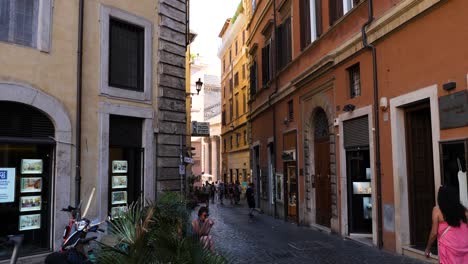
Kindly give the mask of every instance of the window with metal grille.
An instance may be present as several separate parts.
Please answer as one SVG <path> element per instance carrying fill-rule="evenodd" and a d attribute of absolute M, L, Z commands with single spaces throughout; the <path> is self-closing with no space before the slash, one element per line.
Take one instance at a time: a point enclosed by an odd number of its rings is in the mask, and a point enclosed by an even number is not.
<path fill-rule="evenodd" d="M 271 41 L 269 40 L 262 49 L 262 84 L 263 86 L 267 86 L 269 82 L 272 78 L 272 69 L 271 65 L 272 61 L 271 54 Z"/>
<path fill-rule="evenodd" d="M 354 98 L 361 95 L 360 73 L 360 68 L 359 63 L 352 66 L 347 69 L 349 77 L 350 89 L 350 97 L 353 98 Z"/>
<path fill-rule="evenodd" d="M 109 85 L 113 87 L 143 92 L 144 88 L 144 28 L 114 18 L 110 18 L 109 35 Z"/>
<path fill-rule="evenodd" d="M 291 121 L 294 119 L 294 115 L 293 100 L 289 100 L 291 101 L 288 101 L 288 120 Z"/>
<path fill-rule="evenodd" d="M 239 75 L 237 71 L 234 75 L 234 87 L 237 87 L 239 84 Z"/>
<path fill-rule="evenodd" d="M 26 46 L 37 47 L 38 18 L 39 8 L 39 0 L 0 0 L 0 41 L 6 41 Z"/>

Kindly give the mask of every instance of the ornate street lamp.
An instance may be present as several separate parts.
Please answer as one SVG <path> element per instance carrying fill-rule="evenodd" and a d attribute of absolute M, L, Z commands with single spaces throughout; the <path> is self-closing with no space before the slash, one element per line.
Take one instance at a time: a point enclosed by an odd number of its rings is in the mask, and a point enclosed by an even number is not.
<path fill-rule="evenodd" d="M 201 79 L 200 77 L 196 83 L 197 96 L 198 95 L 199 95 L 200 90 L 201 91 L 203 83 L 201 80 Z"/>

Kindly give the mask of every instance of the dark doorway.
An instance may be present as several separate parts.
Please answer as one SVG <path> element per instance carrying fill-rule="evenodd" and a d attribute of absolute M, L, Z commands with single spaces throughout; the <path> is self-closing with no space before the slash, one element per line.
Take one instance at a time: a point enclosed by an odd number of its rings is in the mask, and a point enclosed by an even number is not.
<path fill-rule="evenodd" d="M 298 191 L 297 162 L 296 156 L 297 138 L 297 131 L 292 131 L 283 135 L 283 152 L 282 156 L 283 164 L 283 172 L 285 176 L 284 187 L 284 193 L 285 201 L 284 208 L 285 212 L 286 220 L 298 223 L 298 210 L 299 206 Z"/>
<path fill-rule="evenodd" d="M 349 233 L 372 234 L 372 198 L 370 162 L 370 155 L 368 147 L 357 148 L 346 150 L 348 189 L 348 202 L 349 210 L 348 208 Z"/>
<path fill-rule="evenodd" d="M 121 212 L 126 210 L 128 205 L 137 201 L 143 202 L 143 195 L 144 189 L 143 174 L 144 150 L 142 147 L 142 120 L 137 118 L 111 115 L 110 120 L 109 153 L 109 212 L 112 217 L 117 217 Z"/>
<path fill-rule="evenodd" d="M 427 233 L 431 226 L 431 217 L 432 209 L 435 204 L 435 193 L 433 163 L 433 156 L 431 126 L 431 114 L 428 102 L 405 108 L 406 138 L 407 159 L 408 179 L 408 189 L 410 224 L 410 232 L 411 244 L 416 247 L 423 247 L 427 241 Z"/>
<path fill-rule="evenodd" d="M 328 120 L 323 109 L 319 109 L 314 116 L 314 147 L 315 169 L 316 207 L 316 223 L 330 228 L 331 214 L 331 192 L 330 169 L 330 144 L 329 137 Z"/>

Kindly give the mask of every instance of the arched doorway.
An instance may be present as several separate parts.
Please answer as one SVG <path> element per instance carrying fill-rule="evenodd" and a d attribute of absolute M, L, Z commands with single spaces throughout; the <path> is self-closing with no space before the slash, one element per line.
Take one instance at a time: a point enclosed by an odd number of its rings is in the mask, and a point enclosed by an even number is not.
<path fill-rule="evenodd" d="M 323 226 L 329 227 L 331 226 L 330 221 L 332 216 L 331 203 L 331 184 L 330 161 L 330 143 L 328 119 L 325 112 L 322 108 L 318 108 L 313 116 L 314 128 L 314 147 L 315 167 L 316 211 L 316 223 Z"/>
<path fill-rule="evenodd" d="M 7 142 L 22 141 L 34 139 L 38 143 L 52 143 L 53 149 L 52 155 L 48 154 L 52 164 L 53 183 L 48 192 L 51 194 L 48 205 L 44 203 L 40 206 L 47 206 L 48 210 L 47 214 L 54 216 L 48 219 L 41 219 L 41 223 L 48 224 L 49 232 L 44 236 L 48 241 L 48 252 L 51 248 L 56 249 L 61 245 L 63 233 L 63 223 L 67 222 L 68 218 L 67 214 L 58 213 L 61 209 L 66 207 L 71 204 L 72 176 L 72 128 L 69 115 L 64 104 L 54 97 L 40 90 L 29 85 L 17 83 L 4 83 L 0 82 L 0 89 L 1 93 L 0 104 L 0 111 L 4 117 L 13 117 L 13 108 L 3 107 L 6 103 L 29 108 L 33 112 L 38 113 L 52 123 L 53 129 L 48 124 L 49 131 L 38 137 L 44 129 L 40 124 L 37 124 L 38 119 L 34 118 L 26 125 L 21 125 L 23 138 L 19 137 L 20 133 L 13 132 L 12 136 L 11 129 L 16 125 L 24 124 L 18 120 L 27 120 L 28 116 L 22 116 L 17 114 L 14 123 L 8 126 L 3 123 L 0 129 L 4 133 L 10 129 L 10 134 L 3 136 L 3 143 Z M 21 171 L 17 172 L 18 168 L 21 168 L 21 159 L 15 166 L 15 175 L 20 178 L 35 177 L 39 177 L 39 174 L 23 174 L 35 176 L 22 176 Z M 28 254 L 25 244 L 22 250 L 22 254 L 27 255 L 36 254 L 42 250 L 43 246 L 35 249 L 28 246 L 30 250 Z M 17 192 L 21 182 L 15 181 L 15 192 Z M 15 201 L 12 205 L 19 207 L 19 201 Z M 35 214 L 34 211 L 27 212 L 23 210 L 24 214 Z M 43 172 L 47 169 L 43 160 Z M 27 223 L 27 217 L 22 223 Z M 17 229 L 17 232 L 12 234 L 21 233 Z M 19 218 L 16 224 L 19 225 Z M 25 233 L 30 230 L 24 230 Z M 32 216 L 29 220 L 33 220 Z"/>
<path fill-rule="evenodd" d="M 0 129 L 0 217 L 3 226 L 0 230 L 0 237 L 16 234 L 23 234 L 24 238 L 22 250 L 22 254 L 27 254 L 50 251 L 51 215 L 53 200 L 54 169 L 53 158 L 56 144 L 53 139 L 55 135 L 55 128 L 50 118 L 37 108 L 21 103 L 5 101 L 0 101 L 0 121 L 2 125 Z M 7 248 L 0 259 L 8 258 L 11 253 Z"/>

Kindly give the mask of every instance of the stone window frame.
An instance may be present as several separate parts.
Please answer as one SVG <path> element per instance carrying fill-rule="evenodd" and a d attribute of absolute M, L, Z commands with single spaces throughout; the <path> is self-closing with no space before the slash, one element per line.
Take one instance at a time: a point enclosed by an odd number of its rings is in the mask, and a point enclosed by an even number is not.
<path fill-rule="evenodd" d="M 100 4 L 100 20 L 101 24 L 100 29 L 100 91 L 101 95 L 123 99 L 127 99 L 151 103 L 152 93 L 152 52 L 153 38 L 152 34 L 153 30 L 153 23 L 147 19 L 120 9 Z M 139 26 L 144 28 L 144 79 L 143 92 L 128 90 L 115 87 L 109 85 L 109 37 L 110 17 L 116 18 L 125 22 Z"/>
<path fill-rule="evenodd" d="M 0 41 L 3 43 L 7 43 L 35 49 L 46 53 L 50 52 L 51 46 L 52 19 L 53 4 L 52 1 L 54 0 L 38 0 L 37 16 L 37 25 L 33 26 L 33 37 L 36 40 L 33 40 L 34 46 L 25 45 L 13 42 L 7 41 Z"/>
<path fill-rule="evenodd" d="M 144 156 L 143 173 L 142 177 L 144 186 L 143 201 L 149 201 L 155 197 L 155 189 L 154 166 L 155 162 L 154 157 L 155 150 L 153 124 L 156 116 L 152 108 L 127 105 L 104 102 L 99 102 L 99 149 L 98 172 L 98 180 L 97 197 L 100 199 L 98 203 L 98 214 L 100 219 L 105 219 L 108 215 L 109 210 L 108 205 L 109 179 L 109 151 L 110 119 L 110 115 L 118 115 L 143 119 L 142 128 L 142 147 L 144 150 Z"/>

